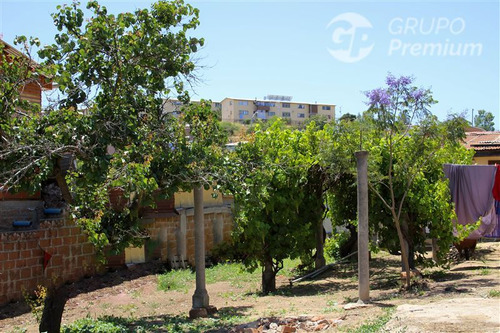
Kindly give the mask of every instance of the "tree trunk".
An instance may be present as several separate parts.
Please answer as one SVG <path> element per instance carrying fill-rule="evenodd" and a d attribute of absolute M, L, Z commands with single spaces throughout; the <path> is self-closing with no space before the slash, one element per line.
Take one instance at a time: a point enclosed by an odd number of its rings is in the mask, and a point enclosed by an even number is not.
<path fill-rule="evenodd" d="M 273 266 L 272 259 L 266 259 L 264 266 L 264 268 L 262 274 L 262 290 L 265 295 L 276 291 L 276 283 L 275 276 L 276 278 L 276 273 L 273 268 Z"/>
<path fill-rule="evenodd" d="M 401 227 L 402 234 L 405 241 L 405 245 L 407 250 L 408 262 L 410 270 L 411 270 L 415 269 L 414 250 L 414 243 L 411 236 L 409 236 L 414 234 L 412 230 L 410 230 L 410 226 L 408 222 L 409 221 L 411 221 L 410 217 L 405 213 L 403 218 L 400 219 Z M 405 266 L 403 266 L 403 269 L 405 269 Z"/>
<path fill-rule="evenodd" d="M 399 244 L 401 248 L 401 258 L 403 262 L 404 272 L 405 270 L 406 276 L 406 289 L 410 289 L 411 282 L 410 279 L 410 267 L 408 264 L 408 253 L 406 250 L 406 245 L 405 239 L 401 230 L 401 225 L 399 221 L 399 219 L 394 209 L 392 209 L 392 217 L 398 233 Z"/>
<path fill-rule="evenodd" d="M 413 244 L 409 244 L 408 249 L 408 262 L 410 270 L 412 270 L 416 269 L 415 262 L 415 255 L 414 246 Z"/>
<path fill-rule="evenodd" d="M 406 289 L 410 289 L 411 284 L 410 275 L 410 270 L 408 262 L 408 256 L 407 249 L 405 245 L 405 241 L 401 228 L 399 220 L 393 212 L 393 216 L 395 224 L 397 231 L 399 241 L 401 250 L 403 267 L 404 267 L 406 275 Z"/>
<path fill-rule="evenodd" d="M 324 250 L 325 232 L 323 226 L 323 222 L 322 220 L 317 223 L 315 236 L 316 240 L 316 244 L 315 265 L 315 269 L 317 269 L 321 268 L 325 266 L 326 262 L 324 255 Z"/>
<path fill-rule="evenodd" d="M 64 310 L 65 304 L 69 296 L 68 285 L 64 285 L 58 288 L 50 288 L 44 302 L 44 306 L 42 315 L 39 327 L 40 332 L 54 333 L 58 333 L 60 332 L 62 316 Z"/>

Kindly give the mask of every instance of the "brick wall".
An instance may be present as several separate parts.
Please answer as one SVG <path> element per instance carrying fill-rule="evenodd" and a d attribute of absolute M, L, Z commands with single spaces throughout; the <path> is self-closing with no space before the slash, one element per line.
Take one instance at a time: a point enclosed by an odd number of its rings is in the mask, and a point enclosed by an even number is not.
<path fill-rule="evenodd" d="M 95 253 L 94 249 L 80 229 L 69 220 L 64 218 L 42 221 L 38 230 L 1 232 L 0 237 L 0 305 L 13 300 L 22 299 L 22 290 L 33 291 L 39 285 L 59 284 L 67 281 L 71 282 L 95 273 L 96 269 Z M 43 268 L 43 253 L 42 248 L 52 256 L 45 270 Z"/>
<path fill-rule="evenodd" d="M 59 284 L 65 282 L 72 282 L 96 273 L 97 267 L 94 248 L 78 226 L 67 219 L 61 218 L 41 222 L 38 230 L 0 232 L 0 305 L 13 300 L 22 299 L 22 290 L 33 291 L 39 285 Z M 181 256 L 194 266 L 194 210 L 190 209 L 179 209 L 181 215 L 173 214 L 168 216 L 149 219 L 145 226 L 152 238 L 146 243 L 146 260 L 158 259 L 167 262 Z M 229 239 L 233 224 L 233 216 L 228 206 L 205 208 L 205 238 L 207 255 L 215 244 Z M 108 266 L 116 267 L 124 264 L 125 258 L 124 253 L 108 258 Z M 47 267 L 43 270 L 43 252 L 41 248 L 52 255 Z"/>

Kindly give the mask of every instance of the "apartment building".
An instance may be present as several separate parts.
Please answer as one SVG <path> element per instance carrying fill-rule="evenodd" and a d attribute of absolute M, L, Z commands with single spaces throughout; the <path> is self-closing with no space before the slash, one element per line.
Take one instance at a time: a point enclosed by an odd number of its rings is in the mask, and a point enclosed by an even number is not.
<path fill-rule="evenodd" d="M 273 117 L 280 117 L 285 119 L 294 125 L 303 123 L 308 118 L 315 115 L 324 115 L 330 120 L 335 120 L 335 105 L 331 104 L 316 104 L 296 102 L 292 102 L 290 98 L 282 98 L 286 96 L 281 96 L 281 99 L 272 99 L 268 97 L 265 100 L 232 98 L 226 98 L 221 101 L 222 120 L 229 122 L 246 122 L 258 120 L 266 120 Z"/>

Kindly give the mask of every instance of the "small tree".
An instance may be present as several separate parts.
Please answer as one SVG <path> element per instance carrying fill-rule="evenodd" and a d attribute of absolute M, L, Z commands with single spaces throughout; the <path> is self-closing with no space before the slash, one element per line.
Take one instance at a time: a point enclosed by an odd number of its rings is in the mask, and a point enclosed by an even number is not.
<path fill-rule="evenodd" d="M 277 120 L 265 131 L 261 131 L 257 125 L 255 133 L 248 142 L 240 146 L 236 151 L 228 165 L 228 188 L 235 196 L 235 212 L 234 245 L 244 265 L 252 271 L 262 266 L 262 290 L 265 294 L 276 291 L 275 276 L 283 267 L 283 260 L 287 258 L 297 258 L 314 249 L 315 232 L 322 221 L 323 210 L 322 189 L 323 183 L 322 172 L 314 152 L 321 142 L 315 133 L 313 123 L 303 132 L 284 128 L 283 122 Z"/>
<path fill-rule="evenodd" d="M 478 110 L 477 114 L 474 118 L 474 124 L 472 125 L 482 128 L 487 131 L 493 131 L 495 130 L 494 125 L 494 115 L 490 112 L 488 112 L 484 110 Z"/>
<path fill-rule="evenodd" d="M 410 270 L 408 249 L 414 246 L 415 234 L 423 231 L 421 227 L 411 215 L 416 213 L 419 222 L 428 219 L 433 222 L 440 221 L 444 224 L 442 228 L 432 225 L 436 234 L 446 233 L 449 237 L 442 237 L 451 242 L 451 219 L 453 212 L 452 207 L 447 202 L 450 196 L 446 190 L 446 182 L 440 181 L 439 176 L 442 176 L 441 162 L 453 162 L 441 153 L 445 149 L 459 149 L 459 141 L 464 135 L 464 123 L 455 118 L 441 125 L 429 112 L 428 107 L 435 103 L 430 91 L 412 86 L 413 78 L 404 76 L 397 78 L 388 74 L 386 81 L 387 87 L 373 90 L 366 93 L 369 108 L 368 112 L 379 135 L 369 152 L 372 157 L 370 187 L 388 211 L 396 231 L 402 256 L 403 266 L 406 271 L 406 286 L 410 286 Z M 426 191 L 433 193 L 437 196 L 429 195 Z"/>

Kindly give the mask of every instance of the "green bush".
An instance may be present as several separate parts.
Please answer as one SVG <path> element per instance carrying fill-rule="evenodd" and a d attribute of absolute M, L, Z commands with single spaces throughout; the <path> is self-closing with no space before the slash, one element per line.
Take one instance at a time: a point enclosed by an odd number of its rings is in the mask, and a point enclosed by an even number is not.
<path fill-rule="evenodd" d="M 63 333 L 124 333 L 129 332 L 126 326 L 116 320 L 110 320 L 105 317 L 97 319 L 86 317 L 78 320 L 69 325 L 64 325 L 61 331 Z"/>
<path fill-rule="evenodd" d="M 348 241 L 350 237 L 350 233 L 346 231 L 347 232 L 335 233 L 329 238 L 325 240 L 324 248 L 324 252 L 325 256 L 328 261 L 336 261 L 342 259 L 340 252 L 342 245 Z"/>
<path fill-rule="evenodd" d="M 241 131 L 242 125 L 238 123 L 225 122 L 221 122 L 220 125 L 225 132 L 226 132 L 228 136 L 232 136 L 236 135 Z"/>

